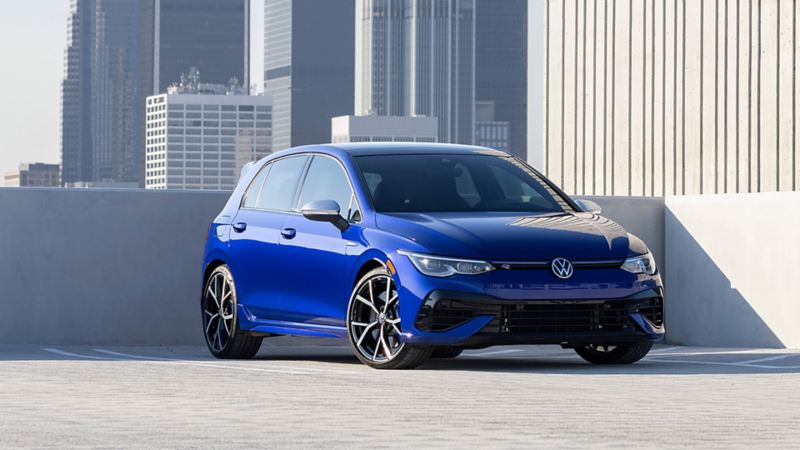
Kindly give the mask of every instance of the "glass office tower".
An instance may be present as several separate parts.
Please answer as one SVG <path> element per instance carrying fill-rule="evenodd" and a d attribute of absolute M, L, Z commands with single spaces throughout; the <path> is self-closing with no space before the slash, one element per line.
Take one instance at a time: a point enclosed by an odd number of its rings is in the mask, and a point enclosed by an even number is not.
<path fill-rule="evenodd" d="M 265 0 L 264 68 L 265 72 L 265 93 L 273 97 L 273 149 L 279 150 L 294 146 L 327 142 L 331 137 L 331 117 L 352 114 L 354 89 L 354 0 Z"/>
<path fill-rule="evenodd" d="M 420 115 L 437 117 L 439 121 L 439 137 L 442 142 L 472 144 L 474 139 L 475 77 L 475 0 L 359 0 L 357 8 L 358 21 L 356 50 L 358 54 L 358 96 L 356 100 L 357 114 L 400 115 Z"/>
<path fill-rule="evenodd" d="M 496 0 L 476 0 L 476 50 L 475 77 L 476 83 L 475 94 L 476 102 L 492 102 L 494 109 L 493 120 L 508 122 L 508 151 L 525 160 L 527 156 L 527 16 L 528 0 L 503 0 L 501 7 Z"/>

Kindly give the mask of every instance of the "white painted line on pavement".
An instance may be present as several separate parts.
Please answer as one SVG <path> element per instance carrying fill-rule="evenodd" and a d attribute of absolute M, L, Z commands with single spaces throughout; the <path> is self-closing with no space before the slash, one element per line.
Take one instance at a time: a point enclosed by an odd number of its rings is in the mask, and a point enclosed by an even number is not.
<path fill-rule="evenodd" d="M 767 365 L 747 364 L 740 362 L 721 362 L 707 361 L 687 360 L 667 359 L 647 358 L 647 361 L 650 361 L 668 363 L 694 364 L 703 365 L 713 365 L 735 367 L 742 367 L 760 369 L 778 370 L 789 369 L 800 369 L 800 366 L 777 366 Z"/>
<path fill-rule="evenodd" d="M 96 352 L 114 356 L 133 359 L 144 360 L 153 361 L 151 360 L 163 361 L 167 361 L 186 362 L 185 360 L 181 360 L 169 358 L 164 358 L 152 356 L 142 356 L 124 353 L 117 352 L 104 349 L 92 349 Z"/>
<path fill-rule="evenodd" d="M 228 368 L 232 369 L 284 373 L 311 375 L 319 373 L 328 373 L 354 375 L 360 373 L 353 371 L 348 371 L 299 367 L 292 367 L 270 368 L 245 366 L 240 364 L 234 365 L 227 365 L 216 362 L 193 361 L 173 358 L 166 358 L 151 356 L 143 356 L 113 351 L 105 349 L 92 349 L 96 352 L 123 358 L 133 359 L 154 362 L 168 362 L 180 364 L 186 364 L 194 366 Z"/>
<path fill-rule="evenodd" d="M 751 365 L 749 364 L 764 362 L 778 360 L 788 358 L 794 356 L 800 356 L 794 352 L 789 354 L 782 354 L 774 356 L 755 359 L 744 361 L 739 361 L 738 364 L 744 364 Z"/>
<path fill-rule="evenodd" d="M 716 355 L 730 355 L 752 353 L 756 352 L 764 354 L 781 354 L 800 355 L 800 353 L 787 353 L 786 350 L 778 349 L 742 349 L 740 350 L 714 350 L 702 351 L 692 350 L 684 352 L 665 353 L 658 353 L 658 357 L 665 356 L 693 356 Z"/>
<path fill-rule="evenodd" d="M 42 348 L 43 351 L 64 356 L 76 358 L 95 360 L 112 360 L 111 358 L 101 357 L 89 355 L 84 355 L 65 351 L 51 348 Z"/>
<path fill-rule="evenodd" d="M 469 353 L 464 356 L 474 356 L 481 357 L 492 356 L 511 353 L 521 352 L 525 351 L 522 349 L 503 349 L 505 350 L 500 350 L 481 353 Z"/>
<path fill-rule="evenodd" d="M 680 349 L 680 347 L 674 346 L 669 346 L 667 347 L 659 348 L 651 350 L 650 353 L 650 354 L 655 353 L 659 353 L 667 351 L 675 350 L 676 349 Z"/>
<path fill-rule="evenodd" d="M 274 369 L 225 365 L 210 363 L 196 362 L 192 362 L 181 360 L 172 360 L 163 358 L 153 359 L 155 358 L 138 357 L 135 355 L 128 355 L 116 352 L 107 351 L 102 353 L 132 359 L 140 359 L 144 362 L 155 363 L 155 364 L 174 363 L 193 366 L 231 369 L 269 373 L 275 373 L 297 375 L 316 375 L 314 371 Z M 42 348 L 42 350 L 51 353 L 74 358 L 94 360 L 113 361 L 120 361 L 119 359 L 81 354 L 50 348 Z M 96 352 L 101 349 L 95 349 Z"/>

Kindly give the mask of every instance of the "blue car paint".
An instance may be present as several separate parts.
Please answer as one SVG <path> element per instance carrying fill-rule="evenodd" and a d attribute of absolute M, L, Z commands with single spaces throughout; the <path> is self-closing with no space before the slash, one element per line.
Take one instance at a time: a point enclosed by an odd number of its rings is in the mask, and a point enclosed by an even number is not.
<path fill-rule="evenodd" d="M 351 148 L 369 151 L 369 147 L 320 145 L 295 148 L 276 153 L 254 164 L 242 178 L 226 205 L 210 226 L 205 252 L 203 278 L 218 264 L 228 264 L 236 281 L 240 329 L 251 332 L 340 338 L 347 338 L 346 317 L 351 291 L 362 268 L 391 260 L 400 299 L 399 307 L 404 341 L 415 344 L 452 345 L 465 341 L 493 319 L 487 316 L 478 317 L 446 331 L 426 332 L 415 328 L 415 318 L 426 297 L 435 290 L 441 290 L 477 294 L 501 300 L 620 300 L 651 289 L 663 289 L 659 275 L 632 274 L 617 268 L 577 270 L 572 278 L 566 281 L 555 278 L 549 270 L 498 270 L 480 275 L 460 275 L 444 278 L 423 276 L 399 250 L 455 257 L 500 261 L 549 261 L 558 256 L 574 260 L 613 260 L 642 254 L 647 251 L 643 243 L 609 219 L 587 213 L 565 215 L 517 213 L 428 213 L 381 214 L 373 210 L 367 187 L 353 159 Z M 261 168 L 270 161 L 298 154 L 320 154 L 332 156 L 341 162 L 353 186 L 362 217 L 342 233 L 329 223 L 309 221 L 295 212 L 270 212 L 240 209 L 243 194 Z M 633 313 L 632 318 L 646 338 L 656 340 L 664 336 L 664 327 L 654 327 L 640 315 Z M 457 145 L 436 145 L 434 153 L 485 151 Z M 246 222 L 246 231 L 237 234 L 231 225 Z M 388 151 L 413 153 L 415 148 L 392 147 Z M 281 233 L 287 229 L 295 231 L 293 237 Z M 383 143 L 375 152 L 387 151 Z"/>

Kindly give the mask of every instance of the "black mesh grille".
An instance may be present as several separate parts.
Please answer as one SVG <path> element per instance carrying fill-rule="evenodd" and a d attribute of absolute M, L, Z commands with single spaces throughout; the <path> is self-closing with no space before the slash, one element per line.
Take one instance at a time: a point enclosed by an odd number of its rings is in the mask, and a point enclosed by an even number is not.
<path fill-rule="evenodd" d="M 654 298 L 646 301 L 638 306 L 638 311 L 653 324 L 657 326 L 663 325 L 663 302 L 661 298 Z"/>
<path fill-rule="evenodd" d="M 493 320 L 482 329 L 482 333 L 579 333 L 588 332 L 620 332 L 633 330 L 635 326 L 629 315 L 638 311 L 654 324 L 660 326 L 663 322 L 663 316 L 661 299 L 654 298 L 634 302 L 616 301 L 590 301 L 562 303 L 536 301 L 518 302 L 480 302 L 444 299 L 439 301 L 420 315 L 417 324 L 421 329 L 436 331 L 446 330 L 479 316 L 494 316 Z"/>

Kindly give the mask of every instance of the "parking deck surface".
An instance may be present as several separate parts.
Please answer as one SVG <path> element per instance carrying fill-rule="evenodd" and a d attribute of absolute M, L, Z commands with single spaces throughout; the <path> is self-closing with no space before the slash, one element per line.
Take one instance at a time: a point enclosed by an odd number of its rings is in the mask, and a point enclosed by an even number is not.
<path fill-rule="evenodd" d="M 490 447 L 499 448 L 562 447 L 800 447 L 800 351 L 732 349 L 658 346 L 646 359 L 632 366 L 591 366 L 570 351 L 555 347 L 498 347 L 468 351 L 453 360 L 432 360 L 414 371 L 378 371 L 360 365 L 348 348 L 337 341 L 267 338 L 257 359 L 248 361 L 216 361 L 202 347 L 122 347 L 0 346 L 0 447 L 237 447 L 406 447 Z"/>

